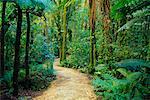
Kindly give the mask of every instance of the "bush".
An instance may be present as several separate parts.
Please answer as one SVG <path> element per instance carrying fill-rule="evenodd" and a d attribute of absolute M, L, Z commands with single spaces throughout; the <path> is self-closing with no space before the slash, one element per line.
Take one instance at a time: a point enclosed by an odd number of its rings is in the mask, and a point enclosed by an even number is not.
<path fill-rule="evenodd" d="M 55 77 L 54 72 L 53 66 L 53 62 L 52 60 L 48 60 L 43 64 L 33 64 L 31 68 L 30 81 L 31 79 L 31 89 L 34 90 L 38 90 L 48 87 L 46 86 L 50 86 L 49 85 L 52 80 L 54 80 Z"/>

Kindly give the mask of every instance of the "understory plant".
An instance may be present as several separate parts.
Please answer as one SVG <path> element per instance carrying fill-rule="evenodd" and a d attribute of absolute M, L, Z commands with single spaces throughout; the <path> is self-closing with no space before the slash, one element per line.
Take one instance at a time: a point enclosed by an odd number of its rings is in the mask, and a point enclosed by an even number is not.
<path fill-rule="evenodd" d="M 96 94 L 103 97 L 104 100 L 142 100 L 143 98 L 147 99 L 149 97 L 150 89 L 149 83 L 150 81 L 149 63 L 145 62 L 141 60 L 131 59 L 127 59 L 129 60 L 124 60 L 114 65 L 116 66 L 112 69 L 111 68 L 104 65 L 100 65 L 96 67 L 95 77 L 93 80 L 93 86 L 94 84 Z"/>

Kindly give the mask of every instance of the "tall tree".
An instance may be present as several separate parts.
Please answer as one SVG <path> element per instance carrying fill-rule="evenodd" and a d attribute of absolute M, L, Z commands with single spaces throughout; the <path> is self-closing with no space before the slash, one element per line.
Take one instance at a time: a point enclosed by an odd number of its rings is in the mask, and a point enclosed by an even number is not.
<path fill-rule="evenodd" d="M 62 35 L 63 35 L 61 31 L 62 30 L 61 23 L 62 25 L 61 20 L 61 12 L 59 11 L 55 17 L 54 17 L 57 28 L 58 32 L 57 34 L 58 48 L 58 55 L 60 59 L 60 63 L 62 60 L 62 38 L 63 40 Z M 54 3 L 58 6 L 60 6 L 62 2 L 61 0 L 57 0 L 57 1 L 54 0 Z"/>
<path fill-rule="evenodd" d="M 112 42 L 112 38 L 110 32 L 111 32 L 110 29 L 110 25 L 111 27 L 110 22 L 111 22 L 110 15 L 110 0 L 103 0 L 102 5 L 103 20 L 103 27 L 105 39 L 107 45 L 109 45 L 108 48 L 109 46 L 107 55 L 109 58 L 111 54 L 112 56 L 112 47 L 110 45 Z M 108 62 L 108 59 L 105 61 Z"/>
<path fill-rule="evenodd" d="M 1 66 L 0 71 L 0 76 L 3 76 L 4 74 L 4 43 L 5 29 L 5 17 L 6 5 L 6 1 L 3 1 L 2 14 L 2 25 L 0 35 L 0 68 Z"/>
<path fill-rule="evenodd" d="M 90 66 L 92 67 L 96 65 L 96 44 L 95 29 L 96 15 L 96 1 L 94 0 L 89 0 L 90 13 L 89 20 L 90 24 L 89 22 L 90 26 Z"/>
<path fill-rule="evenodd" d="M 26 74 L 26 79 L 28 82 L 29 74 L 29 50 L 30 36 L 30 14 L 28 10 L 26 10 L 26 15 L 27 23 L 27 27 L 26 40 L 26 47 L 25 60 Z"/>
<path fill-rule="evenodd" d="M 62 60 L 62 56 L 61 58 L 62 53 L 61 49 L 62 51 L 62 39 L 61 26 L 61 20 L 60 11 L 56 17 L 55 16 L 55 21 L 57 28 L 58 32 L 57 36 L 58 46 L 58 53 L 60 60 L 61 62 Z"/>
<path fill-rule="evenodd" d="M 63 39 L 62 44 L 62 53 L 61 58 L 62 56 L 61 60 L 65 60 L 66 58 L 66 44 L 67 30 L 67 8 L 68 7 L 64 6 L 63 19 L 63 32 L 64 30 L 63 34 L 62 39 L 63 37 L 62 41 Z"/>
<path fill-rule="evenodd" d="M 69 8 L 71 5 L 72 4 L 75 2 L 73 0 L 69 1 L 65 0 L 65 2 L 64 0 L 65 4 L 63 8 L 63 28 L 62 41 L 62 45 L 61 49 L 62 47 L 61 54 L 61 61 L 65 60 L 66 58 L 66 50 L 67 52 L 66 47 L 66 42 L 67 44 L 66 40 L 67 42 L 68 27 L 68 22 L 70 14 L 69 11 L 70 13 Z"/>
<path fill-rule="evenodd" d="M 14 87 L 13 95 L 16 96 L 18 95 L 18 75 L 20 63 L 20 59 L 19 55 L 20 49 L 20 43 L 21 33 L 22 19 L 22 10 L 18 4 L 18 13 L 17 28 L 16 36 L 15 47 L 15 53 L 14 64 L 13 79 L 13 89 Z"/>

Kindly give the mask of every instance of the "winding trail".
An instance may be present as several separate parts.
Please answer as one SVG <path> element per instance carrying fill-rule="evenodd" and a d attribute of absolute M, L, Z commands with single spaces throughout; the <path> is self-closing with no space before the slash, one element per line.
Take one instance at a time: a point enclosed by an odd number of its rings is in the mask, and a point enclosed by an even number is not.
<path fill-rule="evenodd" d="M 48 89 L 44 91 L 43 92 L 42 94 L 38 96 L 33 98 L 33 100 L 96 100 L 96 96 L 90 83 L 90 81 L 87 75 L 79 72 L 79 71 L 73 69 L 61 67 L 59 67 L 59 59 L 56 59 L 54 63 L 54 68 L 56 71 L 57 75 L 57 79 L 53 81 L 50 87 L 48 87 Z"/>

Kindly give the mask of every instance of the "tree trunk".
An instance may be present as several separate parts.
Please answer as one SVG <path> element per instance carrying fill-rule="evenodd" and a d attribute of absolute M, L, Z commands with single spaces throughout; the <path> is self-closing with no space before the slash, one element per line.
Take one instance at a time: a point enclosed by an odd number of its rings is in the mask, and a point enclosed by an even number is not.
<path fill-rule="evenodd" d="M 6 5 L 6 1 L 3 1 L 2 14 L 2 24 L 0 36 L 0 41 L 1 39 L 0 46 L 0 65 L 1 67 L 0 72 L 0 76 L 3 76 L 4 74 L 4 43 L 5 29 L 5 15 Z"/>
<path fill-rule="evenodd" d="M 47 38 L 47 41 L 45 42 L 49 43 L 50 41 L 50 39 L 48 34 L 48 30 L 47 19 L 45 15 L 44 17 L 44 33 Z"/>
<path fill-rule="evenodd" d="M 57 28 L 58 32 L 57 36 L 58 46 L 58 55 L 60 59 L 60 63 L 62 60 L 62 56 L 61 58 L 62 52 L 61 53 L 62 49 L 62 39 L 61 26 L 61 20 L 60 22 L 61 18 L 60 13 L 56 16 L 58 17 L 55 17 L 56 23 L 56 25 L 58 29 Z"/>
<path fill-rule="evenodd" d="M 22 19 L 22 11 L 20 7 L 18 5 L 18 13 L 17 28 L 16 36 L 15 49 L 15 53 L 14 64 L 13 79 L 13 86 L 14 90 L 13 91 L 13 95 L 16 96 L 18 95 L 18 75 L 20 63 L 20 59 L 19 55 L 20 49 L 20 43 L 21 33 Z"/>
<path fill-rule="evenodd" d="M 106 59 L 106 62 L 107 64 L 110 57 L 111 54 L 112 56 L 112 47 L 110 45 L 112 42 L 112 38 L 110 32 L 111 32 L 110 29 L 111 24 L 109 23 L 111 22 L 110 15 L 110 0 L 104 0 L 102 6 L 103 6 L 102 11 L 103 9 L 102 13 L 103 11 L 103 21 L 104 25 L 103 23 L 104 32 L 105 40 L 108 45 L 108 51 L 107 55 L 108 59 Z"/>
<path fill-rule="evenodd" d="M 96 65 L 96 44 L 95 29 L 96 15 L 96 1 L 94 0 L 89 0 L 90 12 L 90 20 L 89 18 L 90 26 L 90 46 L 91 44 L 90 49 L 90 66 L 92 67 Z"/>
<path fill-rule="evenodd" d="M 29 50 L 30 36 L 30 15 L 28 11 L 26 11 L 27 24 L 27 28 L 26 39 L 26 49 L 25 53 L 26 51 L 25 56 L 25 60 L 26 74 L 26 81 L 28 81 L 29 77 Z"/>
<path fill-rule="evenodd" d="M 59 50 L 58 49 L 60 61 L 62 61 L 62 38 L 61 25 L 58 30 L 58 46 L 59 44 L 58 48 Z"/>
<path fill-rule="evenodd" d="M 63 20 L 63 26 L 64 30 L 63 34 L 62 38 L 63 36 L 62 45 L 62 53 L 61 57 L 63 57 L 61 59 L 62 61 L 66 59 L 66 44 L 67 30 L 67 9 L 68 8 L 64 7 L 64 11 Z"/>

